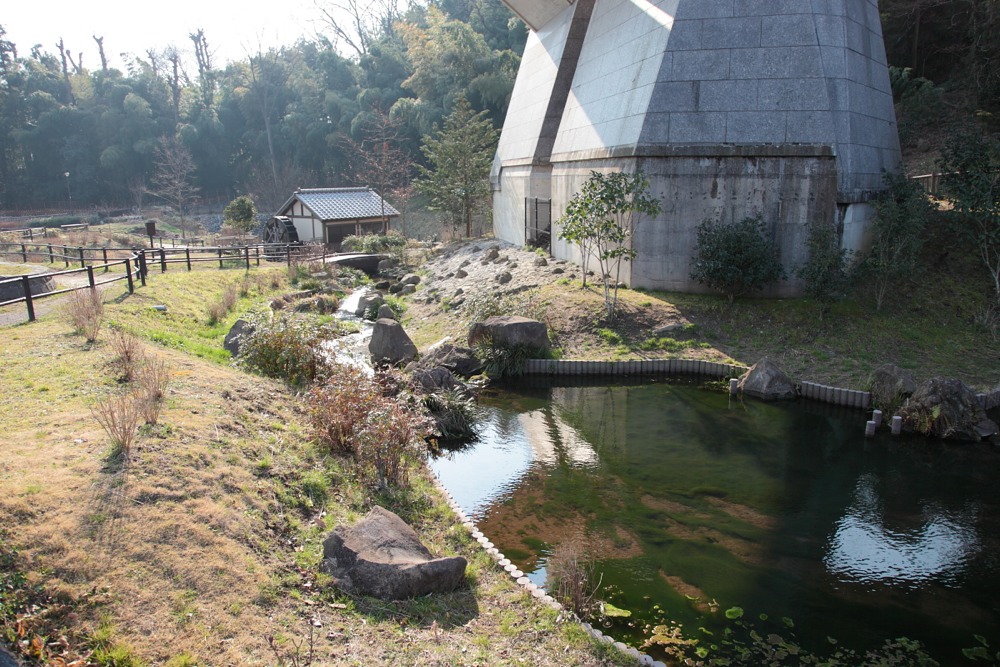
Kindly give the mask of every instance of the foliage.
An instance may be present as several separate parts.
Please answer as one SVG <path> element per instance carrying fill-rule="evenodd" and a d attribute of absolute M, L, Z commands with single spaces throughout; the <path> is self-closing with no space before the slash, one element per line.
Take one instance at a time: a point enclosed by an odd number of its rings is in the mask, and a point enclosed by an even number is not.
<path fill-rule="evenodd" d="M 475 402 L 472 398 L 457 390 L 443 390 L 426 395 L 423 399 L 423 403 L 435 423 L 435 428 L 441 439 L 447 442 L 469 442 L 477 437 L 476 425 L 477 421 Z"/>
<path fill-rule="evenodd" d="M 385 491 L 407 486 L 409 469 L 421 459 L 421 449 L 417 446 L 429 432 L 429 424 L 423 419 L 399 401 L 383 398 L 370 406 L 354 436 L 357 440 L 356 457 L 363 476 L 376 488 Z"/>
<path fill-rule="evenodd" d="M 923 242 L 922 233 L 932 211 L 932 207 L 921 185 L 902 174 L 886 173 L 884 177 L 888 189 L 874 203 L 875 215 L 872 222 L 872 246 L 858 267 L 864 283 L 874 294 L 876 310 L 881 310 L 888 293 L 907 279 L 912 277 L 919 266 L 919 257 Z"/>
<path fill-rule="evenodd" d="M 225 208 L 223 212 L 224 222 L 230 225 L 242 235 L 251 233 L 257 225 L 257 208 L 252 198 L 247 195 L 241 195 L 230 202 Z"/>
<path fill-rule="evenodd" d="M 840 241 L 833 226 L 823 220 L 815 220 L 810 223 L 807 245 L 809 255 L 805 264 L 799 267 L 797 273 L 804 283 L 805 293 L 816 300 L 821 308 L 819 312 L 821 321 L 834 303 L 847 297 L 851 284 L 850 258 L 847 250 L 840 247 Z"/>
<path fill-rule="evenodd" d="M 252 313 L 246 317 L 251 329 L 241 340 L 240 354 L 236 361 L 242 367 L 269 377 L 282 379 L 294 387 L 305 387 L 322 378 L 326 373 L 328 361 L 321 345 L 338 334 L 335 326 L 318 324 L 314 315 L 280 311 L 272 315 L 267 312 Z"/>
<path fill-rule="evenodd" d="M 655 217 L 661 209 L 659 200 L 647 195 L 649 183 L 642 173 L 628 174 L 621 172 L 604 173 L 592 171 L 589 178 L 571 199 L 564 215 L 558 222 L 560 229 L 559 238 L 580 245 L 583 260 L 592 255 L 596 259 L 603 284 L 607 317 L 611 321 L 614 317 L 617 304 L 622 262 L 632 261 L 638 253 L 632 245 L 632 237 L 640 215 Z"/>
<path fill-rule="evenodd" d="M 762 216 L 758 214 L 732 223 L 714 223 L 706 219 L 697 228 L 696 252 L 690 277 L 699 283 L 726 293 L 731 303 L 737 297 L 753 293 L 768 284 L 785 277 L 775 244 L 766 235 L 766 229 Z"/>
<path fill-rule="evenodd" d="M 482 361 L 484 373 L 490 378 L 499 380 L 520 376 L 523 372 L 525 362 L 530 359 L 548 358 L 550 351 L 529 345 L 517 344 L 495 340 L 488 336 L 482 336 L 475 345 L 475 355 Z"/>
<path fill-rule="evenodd" d="M 377 402 L 381 394 L 377 385 L 357 367 L 338 364 L 332 367 L 324 382 L 314 387 L 309 394 L 310 419 L 315 437 L 322 448 L 338 455 L 357 455 L 359 444 L 355 436 L 373 403 Z"/>
<path fill-rule="evenodd" d="M 939 122 L 944 114 L 944 90 L 926 78 L 913 76 L 912 67 L 889 67 L 891 89 L 898 108 L 900 141 L 904 144 L 910 143 L 923 131 Z"/>
<path fill-rule="evenodd" d="M 384 235 L 374 234 L 360 235 L 350 235 L 344 238 L 341 249 L 346 252 L 355 252 L 369 254 L 377 254 L 389 252 L 406 247 L 406 238 L 399 234 L 392 233 Z"/>
<path fill-rule="evenodd" d="M 442 213 L 447 217 L 454 233 L 464 224 L 466 236 L 472 236 L 472 218 L 485 208 L 491 197 L 489 175 L 499 133 L 483 111 L 476 113 L 464 96 L 455 101 L 453 110 L 444 120 L 443 127 L 435 126 L 433 134 L 424 136 L 422 150 L 429 166 L 417 166 L 419 177 L 414 183 L 415 189 L 429 199 L 429 208 Z"/>
<path fill-rule="evenodd" d="M 216 300 L 210 303 L 207 310 L 207 319 L 209 326 L 214 326 L 223 320 L 234 307 L 240 298 L 240 292 L 243 287 L 235 284 L 228 284 Z"/>
<path fill-rule="evenodd" d="M 950 140 L 943 152 L 938 166 L 943 173 L 942 184 L 946 194 L 953 206 L 959 233 L 973 242 L 981 260 L 990 273 L 996 299 L 1000 303 L 1000 140 L 981 134 L 964 133 Z"/>
<path fill-rule="evenodd" d="M 92 343 L 97 340 L 103 321 L 104 310 L 102 289 L 80 289 L 71 293 L 67 299 L 66 310 L 75 332 L 83 335 L 88 343 Z"/>

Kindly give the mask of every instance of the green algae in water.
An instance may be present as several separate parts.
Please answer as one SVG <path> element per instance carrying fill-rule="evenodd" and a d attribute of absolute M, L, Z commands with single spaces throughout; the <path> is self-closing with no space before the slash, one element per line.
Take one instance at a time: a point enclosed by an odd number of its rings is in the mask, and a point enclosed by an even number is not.
<path fill-rule="evenodd" d="M 653 627 L 668 622 L 680 623 L 687 634 L 727 632 L 727 624 L 742 623 L 744 632 L 795 640 L 818 653 L 828 649 L 833 636 L 838 651 L 876 649 L 885 639 L 906 636 L 924 642 L 941 663 L 954 662 L 975 632 L 989 637 L 999 625 L 1000 501 L 995 493 L 998 450 L 992 445 L 948 446 L 916 438 L 863 437 L 865 414 L 818 404 L 772 404 L 730 401 L 725 392 L 704 390 L 690 383 L 594 386 L 531 386 L 526 379 L 518 389 L 484 396 L 483 439 L 475 448 L 431 463 L 447 487 L 490 539 L 536 583 L 545 584 L 547 557 L 562 539 L 586 539 L 603 578 L 605 600 L 634 613 L 630 619 L 607 619 L 617 635 L 639 645 Z M 740 620 L 725 619 L 724 610 L 739 606 L 746 612 Z M 794 630 L 780 621 L 793 618 Z"/>

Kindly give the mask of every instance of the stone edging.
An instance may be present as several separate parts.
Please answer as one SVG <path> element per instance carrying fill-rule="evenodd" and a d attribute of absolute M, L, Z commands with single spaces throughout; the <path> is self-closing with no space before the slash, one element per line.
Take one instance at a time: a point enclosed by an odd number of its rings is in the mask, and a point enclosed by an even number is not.
<path fill-rule="evenodd" d="M 431 473 L 434 483 L 462 524 L 470 533 L 474 540 L 496 561 L 498 565 L 515 580 L 517 584 L 543 604 L 555 610 L 566 611 L 563 606 L 542 588 L 533 583 L 480 531 L 437 477 Z M 605 634 L 588 623 L 581 622 L 581 626 L 593 639 L 613 645 L 626 655 L 635 659 L 637 664 L 652 667 L 666 667 L 665 663 L 658 661 L 634 648 Z"/>
<path fill-rule="evenodd" d="M 664 359 L 621 361 L 600 361 L 528 359 L 522 369 L 524 375 L 615 376 L 640 375 L 689 375 L 704 376 L 715 379 L 726 379 L 737 378 L 748 370 L 746 366 L 701 360 L 681 359 Z M 872 407 L 870 392 L 829 386 L 807 381 L 796 382 L 798 395 L 807 399 L 835 405 L 868 410 Z M 977 398 L 984 409 L 989 410 L 1000 407 L 1000 387 L 989 393 L 977 393 Z"/>

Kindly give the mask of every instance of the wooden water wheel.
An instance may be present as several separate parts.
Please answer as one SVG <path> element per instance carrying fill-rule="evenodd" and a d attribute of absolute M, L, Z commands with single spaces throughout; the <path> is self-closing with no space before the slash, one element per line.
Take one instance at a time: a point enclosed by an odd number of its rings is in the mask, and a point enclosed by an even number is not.
<path fill-rule="evenodd" d="M 283 216 L 273 216 L 265 225 L 262 234 L 262 239 L 265 244 L 294 244 L 299 242 L 298 232 L 289 217 Z"/>

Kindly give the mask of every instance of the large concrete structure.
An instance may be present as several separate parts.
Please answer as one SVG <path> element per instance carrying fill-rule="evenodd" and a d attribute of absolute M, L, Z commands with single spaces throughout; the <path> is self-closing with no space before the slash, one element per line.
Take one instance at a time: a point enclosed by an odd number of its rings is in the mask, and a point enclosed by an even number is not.
<path fill-rule="evenodd" d="M 897 131 L 876 0 L 504 0 L 531 28 L 493 168 L 495 235 L 521 244 L 544 232 L 548 202 L 553 223 L 591 171 L 643 170 L 664 207 L 658 219 L 641 221 L 633 241 L 638 253 L 627 280 L 632 286 L 676 290 L 698 290 L 689 277 L 697 225 L 706 219 L 730 221 L 762 213 L 790 275 L 806 259 L 805 240 L 812 220 L 835 226 L 846 248 L 863 247 L 872 195 L 882 188 L 882 170 L 897 170 L 900 161 Z M 577 260 L 577 249 L 559 240 L 557 227 L 550 237 L 555 256 Z M 770 292 L 775 295 L 795 294 L 799 285 L 793 277 Z"/>

